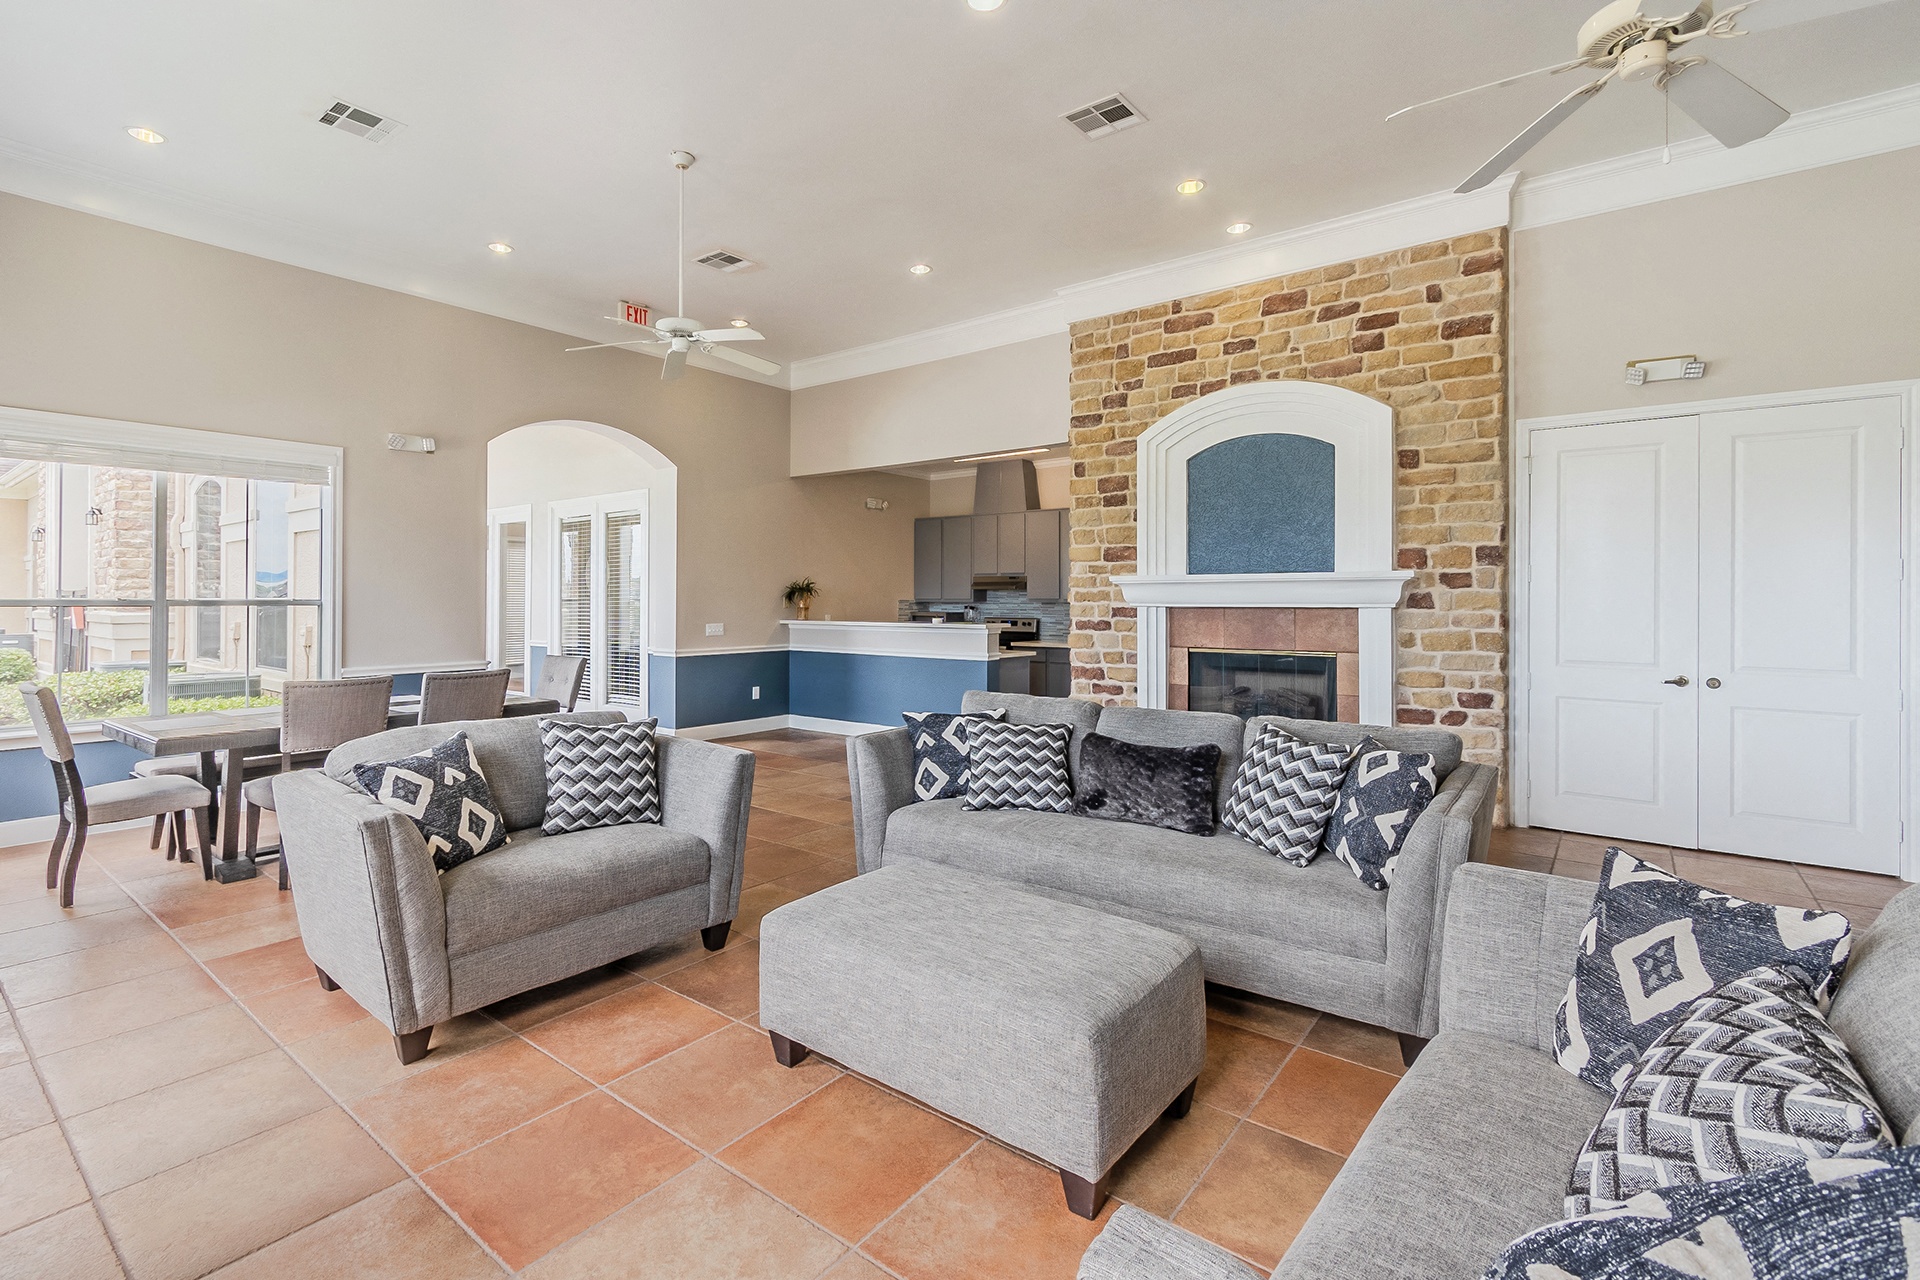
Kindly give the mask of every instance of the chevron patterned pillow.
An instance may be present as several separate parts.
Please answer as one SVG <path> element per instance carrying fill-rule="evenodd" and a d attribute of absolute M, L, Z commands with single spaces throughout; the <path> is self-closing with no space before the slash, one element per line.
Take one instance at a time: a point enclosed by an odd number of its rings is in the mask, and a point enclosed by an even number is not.
<path fill-rule="evenodd" d="M 1698 1001 L 1640 1057 L 1581 1152 L 1570 1180 L 1565 1210 L 1569 1218 L 1623 1206 L 1640 1192 L 1691 1182 L 1715 1181 L 1804 1164 L 1811 1159 L 1867 1156 L 1894 1144 L 1893 1136 L 1843 1043 L 1828 1025 L 1802 981 L 1782 970 L 1763 966 L 1734 979 Z"/>
<path fill-rule="evenodd" d="M 548 835 L 615 825 L 660 822 L 661 812 L 655 741 L 656 719 L 601 725 L 588 725 L 543 718 L 540 725 L 547 785 L 547 804 L 541 830 Z"/>
<path fill-rule="evenodd" d="M 1065 813 L 1071 809 L 1072 791 L 1067 756 L 1071 727 L 1057 724 L 1014 724 L 980 719 L 968 727 L 968 782 L 962 808 L 972 810 L 1016 808 Z"/>
<path fill-rule="evenodd" d="M 1264 725 L 1242 760 L 1222 812 L 1222 825 L 1251 843 L 1300 867 L 1314 860 L 1354 754 L 1353 748 L 1331 744 L 1312 744 L 1301 741 L 1272 724 Z"/>

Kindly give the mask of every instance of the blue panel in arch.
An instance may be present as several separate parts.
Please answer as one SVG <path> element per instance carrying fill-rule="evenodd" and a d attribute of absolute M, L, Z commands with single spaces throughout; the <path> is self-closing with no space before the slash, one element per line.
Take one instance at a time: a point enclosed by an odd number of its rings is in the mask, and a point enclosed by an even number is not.
<path fill-rule="evenodd" d="M 1187 573 L 1194 574 L 1332 572 L 1335 566 L 1335 447 L 1331 442 L 1293 434 L 1261 434 L 1230 439 L 1193 455 L 1187 463 Z"/>

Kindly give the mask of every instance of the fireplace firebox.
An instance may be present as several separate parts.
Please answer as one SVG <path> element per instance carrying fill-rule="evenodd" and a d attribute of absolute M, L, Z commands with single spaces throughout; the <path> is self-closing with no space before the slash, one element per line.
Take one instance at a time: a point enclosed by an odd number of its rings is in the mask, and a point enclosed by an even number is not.
<path fill-rule="evenodd" d="M 1325 653 L 1189 649 L 1188 705 L 1191 710 L 1225 712 L 1245 719 L 1269 715 L 1312 720 L 1337 720 L 1337 654 Z"/>

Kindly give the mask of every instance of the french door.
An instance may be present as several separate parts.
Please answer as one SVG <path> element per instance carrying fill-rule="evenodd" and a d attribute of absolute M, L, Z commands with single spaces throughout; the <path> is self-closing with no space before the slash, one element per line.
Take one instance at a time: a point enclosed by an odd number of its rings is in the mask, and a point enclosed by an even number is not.
<path fill-rule="evenodd" d="M 1884 397 L 1535 431 L 1529 472 L 1528 819 L 1540 825 L 1659 843 L 1897 874 L 1901 831 L 1901 413 L 1898 399 Z"/>
<path fill-rule="evenodd" d="M 553 503 L 551 632 L 553 652 L 587 657 L 582 704 L 632 709 L 644 715 L 647 703 L 646 589 L 647 585 L 646 494 L 631 493 Z"/>

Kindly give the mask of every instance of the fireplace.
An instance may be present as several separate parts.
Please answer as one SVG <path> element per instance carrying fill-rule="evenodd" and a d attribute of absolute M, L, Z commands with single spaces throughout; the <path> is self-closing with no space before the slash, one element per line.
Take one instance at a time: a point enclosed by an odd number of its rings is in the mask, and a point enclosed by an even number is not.
<path fill-rule="evenodd" d="M 1269 715 L 1312 720 L 1335 720 L 1338 712 L 1338 654 L 1240 650 L 1188 649 L 1187 701 L 1191 710 L 1225 712 L 1246 719 Z"/>

